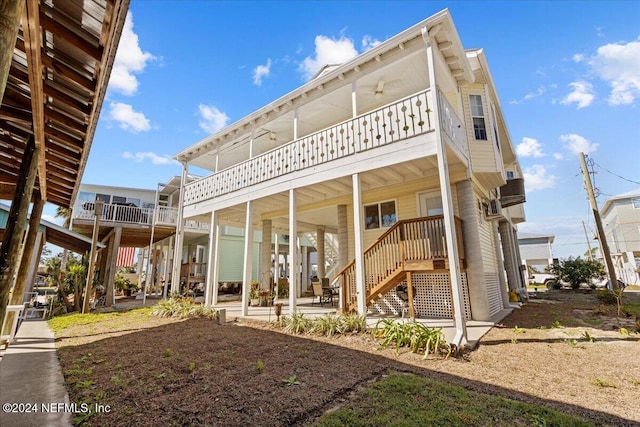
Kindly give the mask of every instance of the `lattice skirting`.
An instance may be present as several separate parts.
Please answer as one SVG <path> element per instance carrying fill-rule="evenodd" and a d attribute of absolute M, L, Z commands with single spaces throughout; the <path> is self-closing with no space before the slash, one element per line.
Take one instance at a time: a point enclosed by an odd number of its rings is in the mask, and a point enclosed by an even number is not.
<path fill-rule="evenodd" d="M 412 276 L 412 282 L 416 290 L 414 297 L 414 305 L 416 312 L 416 317 L 427 318 L 453 318 L 451 303 L 451 289 L 448 273 L 442 273 L 414 273 Z M 401 316 L 405 306 L 403 301 L 396 295 L 395 290 L 392 290 L 369 307 L 370 312 L 376 314 L 394 316 Z M 464 308 L 465 316 L 467 320 L 471 319 L 471 312 L 467 281 L 467 275 L 463 272 L 461 275 L 463 291 Z M 402 283 L 406 286 L 406 281 Z"/>

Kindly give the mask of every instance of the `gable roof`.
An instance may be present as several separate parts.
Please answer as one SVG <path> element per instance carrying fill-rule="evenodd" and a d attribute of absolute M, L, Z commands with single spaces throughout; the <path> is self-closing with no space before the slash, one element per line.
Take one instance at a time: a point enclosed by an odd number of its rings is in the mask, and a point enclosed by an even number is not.
<path fill-rule="evenodd" d="M 633 190 L 617 195 L 611 197 L 607 199 L 600 210 L 601 214 L 607 212 L 612 206 L 615 201 L 623 200 L 628 199 L 640 198 L 640 188 Z"/>

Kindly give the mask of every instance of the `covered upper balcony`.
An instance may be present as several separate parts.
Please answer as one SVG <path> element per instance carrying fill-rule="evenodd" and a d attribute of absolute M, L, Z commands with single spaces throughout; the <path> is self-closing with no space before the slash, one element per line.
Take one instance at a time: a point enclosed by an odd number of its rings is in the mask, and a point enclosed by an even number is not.
<path fill-rule="evenodd" d="M 193 166 L 212 171 L 211 175 L 186 185 L 184 204 L 189 207 L 260 185 L 279 180 L 293 180 L 307 173 L 321 174 L 330 169 L 351 163 L 360 164 L 373 151 L 394 153 L 391 145 L 422 138 L 422 143 L 430 141 L 428 135 L 440 130 L 453 159 L 468 165 L 469 151 L 464 127 L 459 87 L 474 78 L 462 46 L 449 15 L 445 10 L 399 34 L 342 65 L 325 67 L 315 78 L 297 89 L 265 106 L 226 128 L 177 154 L 175 158 L 187 167 Z M 428 146 L 421 155 L 425 157 L 430 155 Z M 436 123 L 436 111 L 440 113 L 440 122 Z M 198 212 L 184 212 L 188 216 Z"/>

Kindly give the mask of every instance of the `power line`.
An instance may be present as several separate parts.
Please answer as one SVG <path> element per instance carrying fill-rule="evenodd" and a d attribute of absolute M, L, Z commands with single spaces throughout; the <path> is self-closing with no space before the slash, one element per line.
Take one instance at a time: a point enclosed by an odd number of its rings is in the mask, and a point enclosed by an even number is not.
<path fill-rule="evenodd" d="M 636 181 L 626 178 L 608 170 L 597 163 L 590 158 L 590 161 L 594 164 L 600 168 L 604 170 L 610 174 L 619 178 L 626 181 L 636 184 L 640 184 L 640 182 Z"/>

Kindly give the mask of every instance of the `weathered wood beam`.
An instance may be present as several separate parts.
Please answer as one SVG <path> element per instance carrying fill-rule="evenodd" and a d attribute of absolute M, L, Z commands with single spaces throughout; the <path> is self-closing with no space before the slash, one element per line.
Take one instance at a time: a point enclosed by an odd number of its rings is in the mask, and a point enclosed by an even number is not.
<path fill-rule="evenodd" d="M 10 301 L 12 305 L 22 304 L 23 300 L 23 295 L 27 285 L 27 279 L 29 275 L 29 271 L 32 265 L 31 260 L 34 250 L 39 227 L 45 201 L 40 196 L 38 192 L 34 192 L 34 201 L 30 216 L 28 229 L 17 274 L 13 292 Z"/>
<path fill-rule="evenodd" d="M 80 163 L 78 170 L 78 180 L 82 178 L 97 125 L 104 98 L 106 93 L 109 77 L 114 63 L 117 50 L 129 7 L 129 0 L 115 0 L 112 2 L 107 3 L 100 39 L 100 45 L 105 47 L 104 55 L 96 66 L 94 74 L 96 77 L 96 92 L 92 106 L 92 110 L 89 116 L 88 129 L 85 139 L 84 151 Z M 80 186 L 78 184 L 71 196 L 71 200 L 75 199 Z"/>
<path fill-rule="evenodd" d="M 16 185 L 16 190 L 13 197 L 11 206 L 0 251 L 0 323 L 4 320 L 6 313 L 6 307 L 9 300 L 9 293 L 12 286 L 13 278 L 17 270 L 21 244 L 30 202 L 37 174 L 38 160 L 39 153 L 36 149 L 34 138 L 30 137 L 21 163 L 20 172 Z"/>
<path fill-rule="evenodd" d="M 30 126 L 32 122 L 32 115 L 30 110 L 25 109 L 6 104 L 2 104 L 0 111 L 0 118 L 9 121 L 16 122 L 20 122 L 23 124 L 27 124 Z"/>
<path fill-rule="evenodd" d="M 63 77 L 87 90 L 92 94 L 95 93 L 96 87 L 95 81 L 87 77 L 63 62 L 61 60 L 51 57 L 43 51 L 42 54 L 42 61 L 44 65 L 55 73 L 57 78 Z"/>
<path fill-rule="evenodd" d="M 67 127 L 76 131 L 82 135 L 86 134 L 87 126 L 84 121 L 80 121 L 75 118 L 71 117 L 66 114 L 60 112 L 48 106 L 45 110 L 45 114 L 48 119 L 52 121 L 57 122 Z"/>
<path fill-rule="evenodd" d="M 43 88 L 45 94 L 54 98 L 54 102 L 61 102 L 73 109 L 80 111 L 86 115 L 90 114 L 91 110 L 91 105 L 78 100 L 77 99 L 58 89 L 47 83 Z"/>
<path fill-rule="evenodd" d="M 47 31 L 53 33 L 56 37 L 60 37 L 88 55 L 93 59 L 98 61 L 102 58 L 103 52 L 103 46 L 97 46 L 88 41 L 90 39 L 94 37 L 80 28 L 75 28 L 71 30 L 61 23 L 46 15 L 44 11 L 40 11 L 40 21 L 43 28 Z"/>
<path fill-rule="evenodd" d="M 48 125 L 45 130 L 45 135 L 49 138 L 65 144 L 64 145 L 68 148 L 72 147 L 78 150 L 78 151 L 82 151 L 83 145 L 83 140 L 75 138 L 54 128 Z"/>
<path fill-rule="evenodd" d="M 19 27 L 25 3 L 23 1 L 5 0 L 0 0 L 0 101 L 3 99 L 7 81 L 11 67 L 14 49 L 16 42 Z"/>
<path fill-rule="evenodd" d="M 29 79 L 29 84 L 31 95 L 31 103 L 33 126 L 33 133 L 35 141 L 36 149 L 39 153 L 39 163 L 38 167 L 39 185 L 42 198 L 46 201 L 47 197 L 45 140 L 44 125 L 44 108 L 43 77 L 40 50 L 41 52 L 41 48 L 40 11 L 40 0 L 26 0 L 26 6 L 23 16 L 23 35 L 25 42 Z"/>
<path fill-rule="evenodd" d="M 48 137 L 45 143 L 47 150 L 55 151 L 59 154 L 66 157 L 69 161 L 80 161 L 82 155 L 80 150 L 73 150 L 68 147 L 63 145 L 56 141 Z"/>

